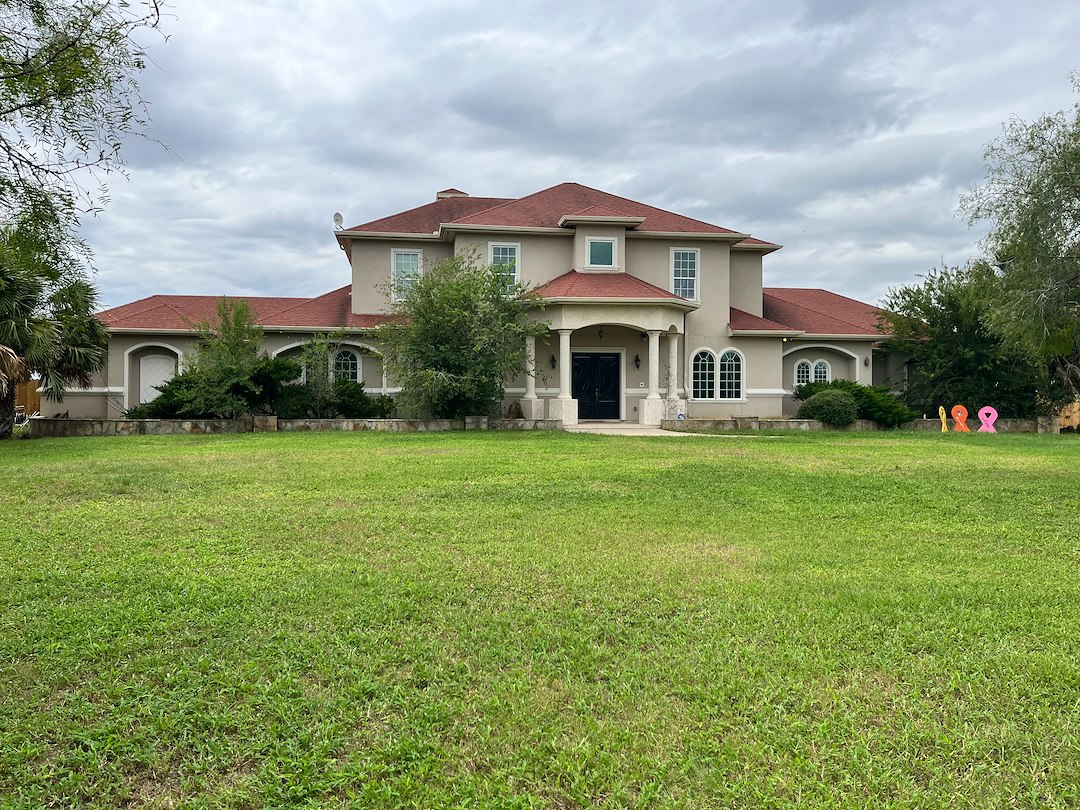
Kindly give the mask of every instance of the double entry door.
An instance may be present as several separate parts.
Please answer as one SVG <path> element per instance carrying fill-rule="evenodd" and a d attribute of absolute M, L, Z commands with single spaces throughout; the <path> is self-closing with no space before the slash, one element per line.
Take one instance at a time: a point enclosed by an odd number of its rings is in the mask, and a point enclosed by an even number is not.
<path fill-rule="evenodd" d="M 572 377 L 571 396 L 578 401 L 578 419 L 620 419 L 620 369 L 621 355 L 616 353 L 573 353 L 572 358 Z"/>

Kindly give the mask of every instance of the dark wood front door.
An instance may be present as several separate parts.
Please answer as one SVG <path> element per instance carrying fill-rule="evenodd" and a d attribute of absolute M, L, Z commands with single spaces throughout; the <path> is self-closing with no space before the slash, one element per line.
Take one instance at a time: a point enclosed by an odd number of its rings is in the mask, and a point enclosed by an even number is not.
<path fill-rule="evenodd" d="M 619 395 L 620 379 L 620 355 L 605 353 L 584 353 L 572 355 L 572 397 L 578 400 L 578 419 L 620 419 Z"/>

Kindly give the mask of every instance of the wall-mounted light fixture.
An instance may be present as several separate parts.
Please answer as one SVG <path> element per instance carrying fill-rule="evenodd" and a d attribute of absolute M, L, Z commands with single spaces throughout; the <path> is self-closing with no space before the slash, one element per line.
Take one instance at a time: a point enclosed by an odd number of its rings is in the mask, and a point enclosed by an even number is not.
<path fill-rule="evenodd" d="M 646 332 L 641 332 L 640 335 L 641 340 L 645 343 L 648 339 L 648 336 Z"/>
<path fill-rule="evenodd" d="M 603 339 L 604 333 L 603 329 L 602 328 L 598 330 L 598 335 L 599 339 Z"/>
<path fill-rule="evenodd" d="M 869 366 L 871 361 L 869 356 L 864 356 L 864 366 Z"/>
<path fill-rule="evenodd" d="M 640 368 L 641 364 L 641 362 L 640 355 L 636 354 L 634 358 L 634 362 L 635 368 Z"/>
<path fill-rule="evenodd" d="M 555 354 L 552 354 L 550 360 L 550 364 L 553 371 L 556 367 L 557 363 L 557 358 Z"/>

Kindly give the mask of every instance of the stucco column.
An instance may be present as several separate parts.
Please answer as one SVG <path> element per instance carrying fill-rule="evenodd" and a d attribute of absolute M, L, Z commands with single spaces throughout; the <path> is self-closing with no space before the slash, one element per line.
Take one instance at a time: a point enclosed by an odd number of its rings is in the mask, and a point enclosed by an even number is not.
<path fill-rule="evenodd" d="M 558 397 L 546 400 L 548 418 L 560 421 L 564 427 L 578 424 L 578 402 L 571 397 L 571 374 L 572 362 L 570 341 L 572 329 L 559 329 L 559 375 L 560 387 Z"/>
<path fill-rule="evenodd" d="M 525 340 L 525 353 L 526 357 L 525 372 L 526 376 L 525 383 L 525 395 L 519 402 L 523 418 L 531 420 L 544 418 L 544 402 L 536 397 L 536 378 L 535 337 L 529 335 Z"/>
<path fill-rule="evenodd" d="M 566 329 L 559 329 L 559 373 L 560 387 L 558 399 L 571 399 L 571 336 L 572 330 Z"/>
<path fill-rule="evenodd" d="M 649 358 L 648 393 L 647 398 L 651 400 L 659 399 L 659 331 L 648 331 L 649 349 Z"/>
<path fill-rule="evenodd" d="M 667 341 L 668 345 L 668 368 L 667 397 L 671 400 L 678 399 L 678 344 L 679 338 L 678 334 L 673 333 L 668 335 Z"/>
<path fill-rule="evenodd" d="M 525 358 L 526 362 L 525 369 L 526 374 L 525 385 L 526 390 L 525 394 L 525 398 L 531 400 L 536 399 L 535 368 L 535 336 L 527 336 L 525 340 Z"/>

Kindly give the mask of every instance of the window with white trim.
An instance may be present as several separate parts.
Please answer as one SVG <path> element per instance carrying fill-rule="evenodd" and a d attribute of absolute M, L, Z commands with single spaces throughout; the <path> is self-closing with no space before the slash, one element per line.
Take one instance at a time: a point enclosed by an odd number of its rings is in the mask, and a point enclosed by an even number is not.
<path fill-rule="evenodd" d="M 672 291 L 677 295 L 690 300 L 698 300 L 698 277 L 699 251 L 695 249 L 676 249 L 671 250 L 672 272 Z"/>
<path fill-rule="evenodd" d="M 615 258 L 615 239 L 588 239 L 589 262 L 588 266 L 593 267 L 614 267 L 616 263 Z"/>
<path fill-rule="evenodd" d="M 831 378 L 831 369 L 828 363 L 823 360 L 819 360 L 814 364 L 813 371 L 814 382 L 830 382 Z"/>
<path fill-rule="evenodd" d="M 420 276 L 422 264 L 422 251 L 416 250 L 392 250 L 392 289 L 394 301 L 400 301 L 412 286 L 416 283 Z"/>
<path fill-rule="evenodd" d="M 490 263 L 492 267 L 498 268 L 502 281 L 505 290 L 509 290 L 519 282 L 519 244 L 511 243 L 490 243 Z"/>
<path fill-rule="evenodd" d="M 692 363 L 692 394 L 694 399 L 713 399 L 715 395 L 715 358 L 711 351 L 702 350 L 695 354 Z"/>
<path fill-rule="evenodd" d="M 811 380 L 812 368 L 811 363 L 807 360 L 801 360 L 796 363 L 794 371 L 794 384 L 797 386 L 808 384 Z"/>
<path fill-rule="evenodd" d="M 359 381 L 360 363 L 357 353 L 349 349 L 338 351 L 335 357 L 333 371 L 335 380 L 345 380 L 355 382 Z"/>
<path fill-rule="evenodd" d="M 717 399 L 742 399 L 742 356 L 734 350 L 728 350 L 721 355 L 718 362 L 717 379 Z"/>

